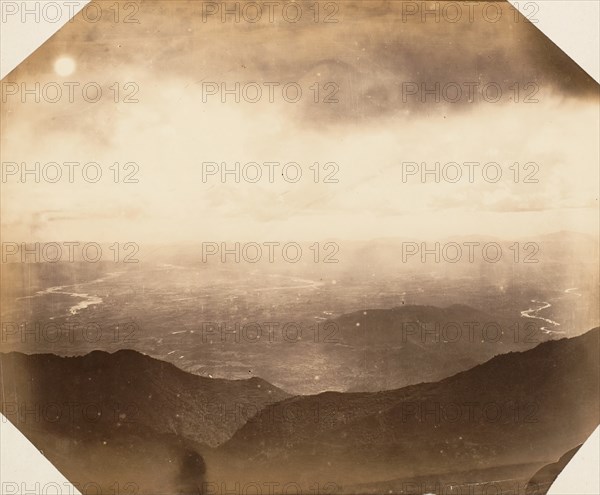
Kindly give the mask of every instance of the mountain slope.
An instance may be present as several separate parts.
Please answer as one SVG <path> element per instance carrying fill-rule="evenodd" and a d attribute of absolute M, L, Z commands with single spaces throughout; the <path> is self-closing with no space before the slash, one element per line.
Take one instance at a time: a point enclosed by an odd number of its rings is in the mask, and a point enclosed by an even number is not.
<path fill-rule="evenodd" d="M 337 331 L 334 337 L 345 347 L 343 351 L 333 348 L 331 353 L 346 352 L 348 348 L 354 348 L 361 359 L 354 366 L 361 366 L 360 373 L 356 373 L 348 383 L 348 391 L 376 391 L 393 389 L 425 381 L 437 381 L 480 364 L 497 355 L 512 351 L 529 349 L 549 337 L 539 331 L 539 321 L 516 318 L 499 317 L 466 305 L 455 304 L 444 308 L 418 305 L 406 305 L 388 309 L 365 310 L 344 315 L 332 321 Z"/>
<path fill-rule="evenodd" d="M 220 456 L 238 459 L 236 476 L 243 478 L 267 471 L 273 480 L 334 482 L 343 485 L 427 476 L 435 478 L 444 473 L 481 471 L 516 465 L 510 472 L 517 473 L 521 465 L 553 462 L 569 449 L 585 440 L 598 423 L 598 328 L 578 337 L 547 342 L 525 352 L 500 355 L 481 365 L 436 383 L 427 383 L 379 393 L 327 393 L 314 396 L 292 398 L 266 408 L 253 418 L 219 449 Z M 232 473 L 220 472 L 216 476 L 231 477 Z M 252 465 L 252 474 L 245 471 L 248 465 Z M 527 476 L 518 475 L 526 481 L 535 470 Z"/>
<path fill-rule="evenodd" d="M 70 480 L 80 484 L 93 482 L 108 490 L 117 482 L 121 488 L 132 482 L 138 493 L 197 493 L 201 489 L 211 493 L 224 481 L 228 486 L 259 481 L 279 484 L 274 494 L 291 482 L 309 490 L 331 491 L 333 486 L 338 493 L 424 493 L 437 483 L 484 483 L 501 479 L 503 491 L 514 483 L 525 485 L 537 471 L 583 441 L 598 424 L 598 328 L 576 338 L 547 342 L 524 352 L 510 352 L 440 381 L 375 393 L 330 393 L 292 397 L 260 379 L 233 381 L 209 379 L 185 373 L 174 366 L 132 351 L 96 352 L 81 357 L 65 358 L 49 355 L 0 354 L 2 411 Z"/>
<path fill-rule="evenodd" d="M 155 493 L 157 489 L 170 493 L 185 493 L 197 489 L 203 478 L 205 467 L 200 451 L 224 441 L 251 416 L 266 405 L 289 397 L 283 391 L 258 378 L 237 381 L 215 380 L 186 373 L 175 366 L 129 350 L 122 350 L 113 354 L 97 351 L 78 357 L 60 357 L 48 354 L 26 355 L 18 353 L 0 354 L 1 412 L 12 422 L 73 482 L 98 484 L 107 490 L 117 482 L 123 491 L 126 483 L 133 483 L 140 493 Z"/>

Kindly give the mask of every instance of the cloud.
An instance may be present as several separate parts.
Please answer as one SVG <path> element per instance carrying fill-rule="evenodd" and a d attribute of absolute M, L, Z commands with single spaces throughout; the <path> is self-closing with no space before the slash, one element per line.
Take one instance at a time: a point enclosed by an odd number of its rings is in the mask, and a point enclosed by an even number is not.
<path fill-rule="evenodd" d="M 9 104 L 2 107 L 3 160 L 18 162 L 98 162 L 103 170 L 101 182 L 19 183 L 13 180 L 2 185 L 2 228 L 8 235 L 99 239 L 115 237 L 189 239 L 204 237 L 270 235 L 343 237 L 350 238 L 385 236 L 387 227 L 435 231 L 455 227 L 440 220 L 448 209 L 461 211 L 480 232 L 503 235 L 527 225 L 543 228 L 528 215 L 538 213 L 541 219 L 559 210 L 561 218 L 580 217 L 579 223 L 593 232 L 598 193 L 597 106 L 593 96 L 599 87 L 532 26 L 512 19 L 512 8 L 502 3 L 502 21 L 461 24 L 402 22 L 401 2 L 341 3 L 340 22 L 329 26 L 303 21 L 297 25 L 202 22 L 198 3 L 153 1 L 141 3 L 140 24 L 70 23 L 8 77 L 18 82 L 46 84 L 54 79 L 52 60 L 66 53 L 77 61 L 76 80 L 81 84 L 97 81 L 106 97 L 97 103 L 77 102 Z M 406 81 L 443 86 L 453 82 L 499 82 L 505 95 L 526 97 L 530 82 L 539 86 L 538 103 L 527 104 L 511 101 L 450 104 L 402 100 L 402 86 Z M 307 92 L 301 102 L 221 103 L 218 97 L 207 101 L 201 84 L 206 81 L 241 82 L 297 81 Z M 202 162 L 224 163 L 298 162 L 304 175 L 300 181 L 220 183 L 218 176 L 202 182 Z M 402 162 L 413 162 L 431 167 L 436 163 L 497 162 L 505 173 L 500 181 L 422 183 L 402 176 Z M 526 162 L 539 164 L 538 183 L 514 182 L 510 167 L 517 161 L 523 175 Z M 138 163 L 137 183 L 114 182 L 113 164 Z M 316 83 L 322 100 L 326 82 L 339 84 L 339 103 L 314 103 L 312 86 Z M 324 163 L 336 162 L 338 183 L 323 183 Z M 122 103 L 126 82 L 136 82 L 138 103 Z M 320 178 L 314 182 L 314 164 L 319 162 Z M 490 213 L 507 219 L 490 224 Z M 116 80 L 120 103 L 114 103 Z"/>

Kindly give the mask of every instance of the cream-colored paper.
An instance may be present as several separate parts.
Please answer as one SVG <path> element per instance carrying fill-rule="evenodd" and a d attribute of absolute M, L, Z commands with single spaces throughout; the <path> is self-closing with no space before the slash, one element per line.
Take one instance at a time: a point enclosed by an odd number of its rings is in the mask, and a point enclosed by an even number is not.
<path fill-rule="evenodd" d="M 545 37 L 522 16 L 541 15 L 543 3 L 515 8 L 504 2 L 93 2 L 2 81 L 2 352 L 23 352 L 3 356 L 3 412 L 81 492 L 138 493 L 375 493 L 386 492 L 545 493 L 564 459 L 595 430 L 593 374 L 597 361 L 598 292 L 598 84 Z M 19 493 L 32 487 L 3 476 L 3 493 Z"/>

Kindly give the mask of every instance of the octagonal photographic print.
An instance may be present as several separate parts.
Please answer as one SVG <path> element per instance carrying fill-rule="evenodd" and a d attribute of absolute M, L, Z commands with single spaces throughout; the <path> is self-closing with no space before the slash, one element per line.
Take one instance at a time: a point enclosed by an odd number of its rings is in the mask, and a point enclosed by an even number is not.
<path fill-rule="evenodd" d="M 69 1 L 71 19 L 1 80 L 1 156 L 0 421 L 18 430 L 70 483 L 23 481 L 6 469 L 0 480 L 1 495 L 426 495 L 544 495 L 600 424 L 599 229 L 600 85 L 537 27 L 543 2 L 525 2 L 520 10 L 507 1 L 303 0 L 94 0 L 76 7 Z M 53 20 L 64 2 L 2 1 L 3 23 Z"/>

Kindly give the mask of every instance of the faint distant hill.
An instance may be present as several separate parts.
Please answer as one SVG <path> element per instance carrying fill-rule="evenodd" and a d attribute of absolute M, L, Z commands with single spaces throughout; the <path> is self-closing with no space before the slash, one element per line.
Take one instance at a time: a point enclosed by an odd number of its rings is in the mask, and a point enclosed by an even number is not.
<path fill-rule="evenodd" d="M 432 481 L 443 478 L 461 481 L 459 473 L 465 473 L 462 482 L 477 480 L 490 481 L 490 470 L 502 471 L 503 480 L 517 479 L 525 483 L 540 466 L 556 460 L 566 451 L 583 442 L 599 423 L 598 371 L 599 328 L 578 337 L 543 343 L 525 352 L 500 355 L 474 368 L 435 383 L 427 383 L 379 393 L 330 393 L 292 398 L 266 408 L 253 418 L 219 449 L 220 459 L 227 459 L 227 469 L 219 473 L 223 478 L 249 479 L 263 475 L 281 482 L 333 482 L 341 486 L 361 485 L 360 493 L 366 493 L 371 484 L 393 479 L 396 490 L 402 481 L 421 477 Z M 345 492 L 358 493 L 350 488 Z"/>
<path fill-rule="evenodd" d="M 189 374 L 170 364 L 133 351 L 123 350 L 113 354 L 97 351 L 78 357 L 60 357 L 50 354 L 28 355 L 17 353 L 0 354 L 0 382 L 3 414 L 12 422 L 72 481 L 97 483 L 107 490 L 117 481 L 123 491 L 125 483 L 135 483 L 144 494 L 160 488 L 165 493 L 182 493 L 202 482 L 204 461 L 198 452 L 209 445 L 217 445 L 231 436 L 248 418 L 267 405 L 287 398 L 288 394 L 258 378 L 235 381 L 213 379 Z"/>
<path fill-rule="evenodd" d="M 348 379 L 348 391 L 376 391 L 396 388 L 421 382 L 436 381 L 480 364 L 496 355 L 516 350 L 526 350 L 550 337 L 539 331 L 540 324 L 536 321 L 516 318 L 499 317 L 466 305 L 455 304 L 445 308 L 416 305 L 405 305 L 389 309 L 372 309 L 359 311 L 344 315 L 330 322 L 336 331 L 331 337 L 345 347 L 343 351 L 332 345 L 331 354 L 346 352 L 346 347 L 354 348 L 356 356 L 355 370 L 361 370 Z"/>
<path fill-rule="evenodd" d="M 398 273 L 410 274 L 426 271 L 453 278 L 478 276 L 493 279 L 501 279 L 509 275 L 511 279 L 543 275 L 549 267 L 570 266 L 574 271 L 598 262 L 598 238 L 584 233 L 562 231 L 539 236 L 532 236 L 516 239 L 504 239 L 496 237 L 476 235 L 467 235 L 429 239 L 393 237 L 354 242 L 338 241 L 344 253 L 344 264 L 355 266 L 357 274 L 363 272 L 368 273 L 384 266 L 387 274 Z M 483 246 L 494 243 L 501 247 L 502 255 L 497 262 L 491 263 L 486 261 L 482 255 Z M 443 262 L 442 247 L 449 243 L 456 243 L 462 251 L 460 256 L 452 249 L 445 255 L 450 259 L 457 258 L 457 262 Z M 475 242 L 473 261 L 469 262 L 467 242 Z M 435 263 L 434 250 L 437 242 L 440 247 L 440 263 Z M 429 250 L 430 254 L 423 256 L 423 250 Z M 519 253 L 518 262 L 515 262 L 515 253 Z M 410 249 L 417 249 L 416 254 L 411 254 Z M 523 263 L 527 255 L 529 262 Z"/>

